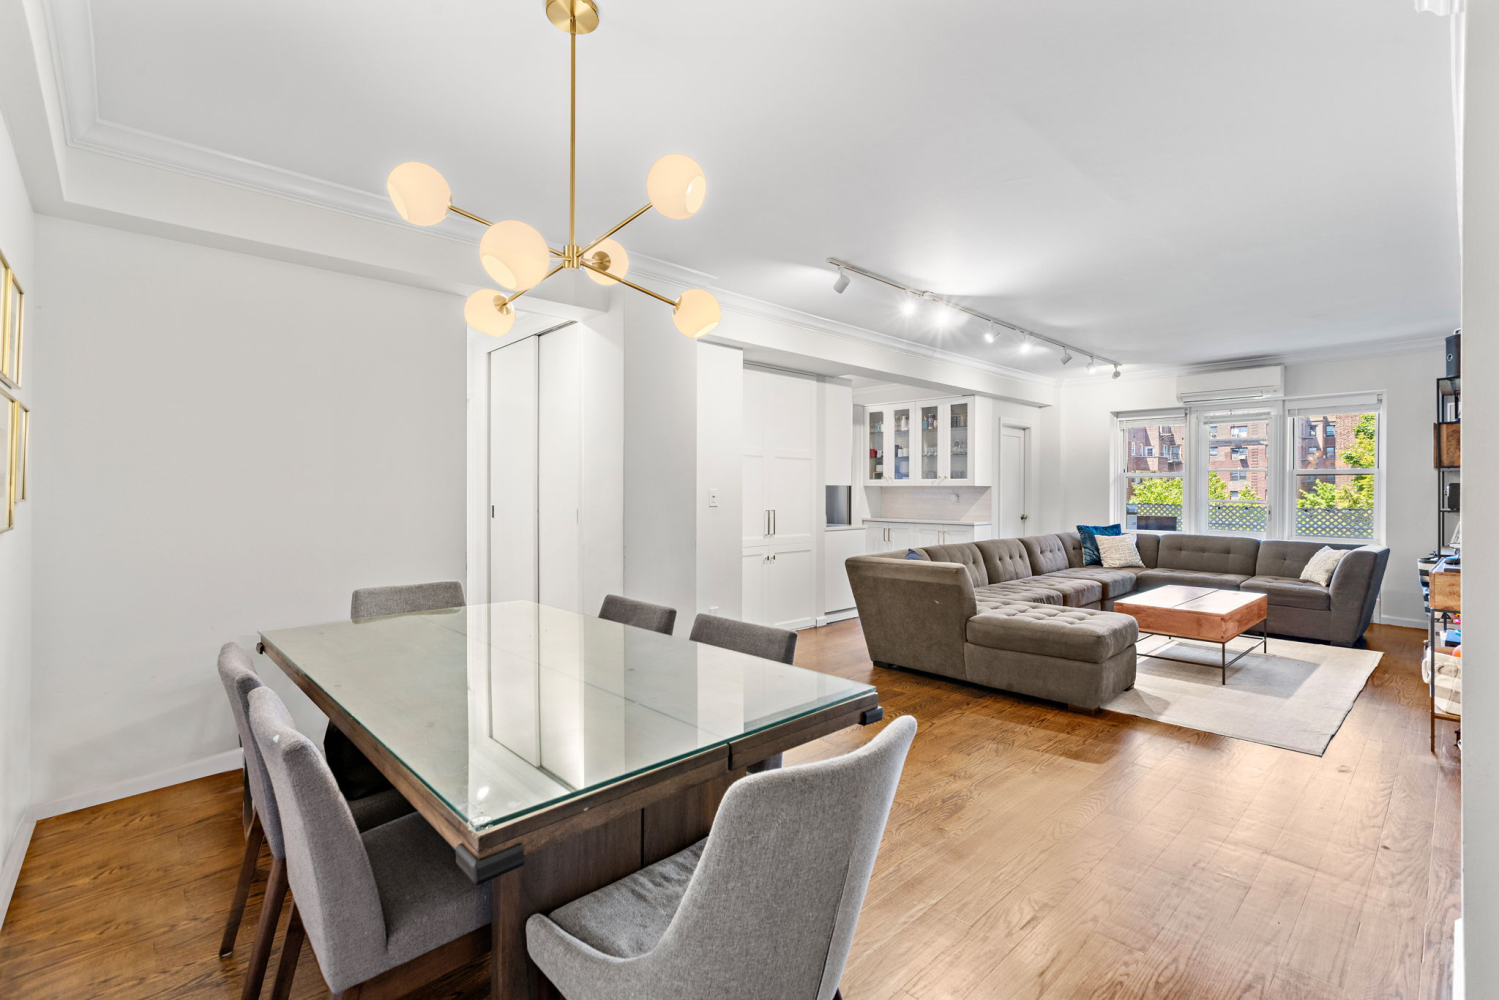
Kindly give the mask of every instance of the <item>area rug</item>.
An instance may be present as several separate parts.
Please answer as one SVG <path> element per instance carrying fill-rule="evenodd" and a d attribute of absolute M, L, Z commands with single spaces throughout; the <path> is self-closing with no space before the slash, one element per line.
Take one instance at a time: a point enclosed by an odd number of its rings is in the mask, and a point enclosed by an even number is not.
<path fill-rule="evenodd" d="M 1378 652 L 1271 638 L 1268 653 L 1251 652 L 1228 669 L 1227 685 L 1221 683 L 1219 646 L 1154 636 L 1140 643 L 1136 686 L 1103 707 L 1107 710 L 1315 755 L 1322 756 L 1383 654 Z M 1243 637 L 1230 643 L 1229 657 L 1259 641 Z M 1152 651 L 1194 662 L 1187 663 L 1150 656 Z"/>

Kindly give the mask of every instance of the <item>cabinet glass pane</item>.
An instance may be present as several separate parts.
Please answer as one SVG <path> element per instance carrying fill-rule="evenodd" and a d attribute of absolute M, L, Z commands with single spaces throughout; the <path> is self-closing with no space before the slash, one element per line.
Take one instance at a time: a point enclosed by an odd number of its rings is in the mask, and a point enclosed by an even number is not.
<path fill-rule="evenodd" d="M 957 480 L 970 479 L 969 466 L 969 403 L 954 403 L 950 408 L 950 478 Z"/>
<path fill-rule="evenodd" d="M 885 437 L 884 424 L 885 416 L 882 411 L 870 411 L 868 417 L 869 446 L 868 451 L 868 480 L 878 480 L 886 478 L 884 465 L 885 457 Z"/>
<path fill-rule="evenodd" d="M 939 408 L 934 405 L 922 407 L 920 412 L 921 446 L 921 478 L 927 480 L 935 480 L 939 478 Z"/>
<path fill-rule="evenodd" d="M 911 409 L 897 409 L 892 411 L 893 435 L 893 465 L 890 478 L 897 480 L 909 480 L 911 476 Z"/>

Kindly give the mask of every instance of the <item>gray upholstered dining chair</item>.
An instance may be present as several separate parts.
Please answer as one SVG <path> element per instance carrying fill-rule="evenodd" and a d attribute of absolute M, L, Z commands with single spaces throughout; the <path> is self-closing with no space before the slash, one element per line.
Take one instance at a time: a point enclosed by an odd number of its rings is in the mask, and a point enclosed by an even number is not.
<path fill-rule="evenodd" d="M 797 632 L 700 613 L 696 616 L 690 636 L 691 640 L 789 664 L 793 662 L 797 639 Z M 779 768 L 783 765 L 783 755 L 779 753 L 749 767 L 751 773 Z"/>
<path fill-rule="evenodd" d="M 361 832 L 315 744 L 296 730 L 282 701 L 265 687 L 250 692 L 249 725 L 265 764 L 280 812 L 293 905 L 276 978 L 274 997 L 289 998 L 303 942 L 310 941 L 324 979 L 336 999 L 402 995 L 418 985 L 418 977 L 430 980 L 480 957 L 487 950 L 491 907 L 490 887 L 471 883 L 454 863 L 451 848 L 418 813 Z"/>
<path fill-rule="evenodd" d="M 265 765 L 248 725 L 249 695 L 264 686 L 247 651 L 232 641 L 221 648 L 218 659 L 218 673 L 228 695 L 244 752 L 246 777 L 251 799 L 251 811 L 242 863 L 220 947 L 220 958 L 233 954 L 250 886 L 257 872 L 263 844 L 270 850 L 272 861 L 258 926 L 242 992 L 244 1000 L 253 1000 L 260 995 L 277 924 L 287 891 L 284 843 L 280 815 Z M 412 812 L 412 806 L 394 789 L 348 803 L 359 829 L 371 828 Z"/>
<path fill-rule="evenodd" d="M 672 634 L 677 613 L 676 609 L 611 594 L 604 598 L 597 617 L 608 620 L 668 635 Z"/>
<path fill-rule="evenodd" d="M 545 915 L 533 915 L 526 924 L 528 950 L 533 960 L 568 1000 L 761 1000 L 780 997 L 825 1000 L 835 997 L 901 770 L 918 725 L 910 715 L 893 720 L 863 748 L 842 757 L 742 778 L 727 790 L 708 838 L 696 845 Z"/>
<path fill-rule="evenodd" d="M 465 607 L 465 597 L 462 584 L 456 580 L 426 583 L 354 589 L 352 594 L 350 617 L 356 621 L 384 616 L 444 610 Z M 344 733 L 330 722 L 324 734 L 324 754 L 344 797 L 353 799 L 389 791 L 393 786 Z"/>
<path fill-rule="evenodd" d="M 464 607 L 466 602 L 462 584 L 457 581 L 442 581 L 429 583 L 361 588 L 353 591 L 351 602 L 351 618 L 357 619 Z"/>
<path fill-rule="evenodd" d="M 789 664 L 793 662 L 797 639 L 797 632 L 701 613 L 696 616 L 690 635 L 691 640 Z"/>

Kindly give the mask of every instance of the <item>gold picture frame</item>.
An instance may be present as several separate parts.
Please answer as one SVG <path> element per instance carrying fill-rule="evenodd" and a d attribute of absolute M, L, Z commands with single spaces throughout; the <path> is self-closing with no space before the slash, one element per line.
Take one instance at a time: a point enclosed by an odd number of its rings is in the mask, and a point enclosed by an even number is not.
<path fill-rule="evenodd" d="M 29 407 L 17 400 L 15 406 L 16 417 L 14 435 L 16 443 L 15 448 L 16 453 L 13 491 L 16 504 L 28 500 L 29 458 Z"/>
<path fill-rule="evenodd" d="M 25 293 L 17 275 L 0 253 L 0 264 L 3 268 L 3 279 L 0 283 L 0 383 L 13 388 L 20 388 L 22 381 L 22 369 L 24 357 L 24 311 Z"/>
<path fill-rule="evenodd" d="M 4 442 L 4 461 L 0 463 L 0 469 L 3 473 L 3 481 L 0 485 L 0 499 L 4 506 L 0 513 L 0 532 L 8 531 L 15 527 L 15 476 L 17 452 L 17 416 L 20 403 L 0 388 L 0 441 Z"/>

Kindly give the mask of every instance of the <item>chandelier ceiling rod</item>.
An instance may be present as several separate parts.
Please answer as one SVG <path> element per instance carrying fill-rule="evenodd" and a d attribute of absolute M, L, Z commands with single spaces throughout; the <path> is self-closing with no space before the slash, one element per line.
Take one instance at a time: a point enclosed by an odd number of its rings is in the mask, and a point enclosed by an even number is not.
<path fill-rule="evenodd" d="M 479 246 L 480 261 L 486 272 L 511 294 L 489 288 L 473 293 L 465 303 L 465 318 L 471 327 L 493 336 L 504 336 L 516 322 L 512 302 L 564 269 L 584 270 L 597 284 L 622 284 L 673 307 L 673 323 L 681 333 L 697 339 L 717 328 L 722 314 L 715 298 L 704 289 L 687 289 L 675 300 L 626 279 L 629 260 L 623 246 L 610 238 L 652 208 L 671 219 L 688 219 L 702 207 L 706 190 L 706 179 L 697 162 L 682 154 L 668 154 L 655 161 L 647 176 L 648 203 L 585 246 L 577 244 L 577 36 L 594 31 L 600 22 L 596 0 L 544 0 L 547 20 L 570 36 L 568 239 L 561 251 L 549 245 L 537 230 L 522 221 L 508 220 L 495 223 L 453 204 L 449 184 L 436 169 L 415 160 L 398 165 L 387 178 L 387 190 L 398 213 L 409 223 L 425 226 L 438 224 L 450 211 L 487 227 Z"/>
<path fill-rule="evenodd" d="M 1065 352 L 1089 357 L 1101 364 L 1118 368 L 1121 363 L 1085 348 L 1067 344 L 1049 336 L 1043 335 L 974 309 L 926 290 L 914 288 L 887 276 L 866 269 L 834 257 L 828 257 L 827 263 L 847 272 L 851 272 L 907 293 L 945 306 L 983 321 L 1048 344 Z"/>

